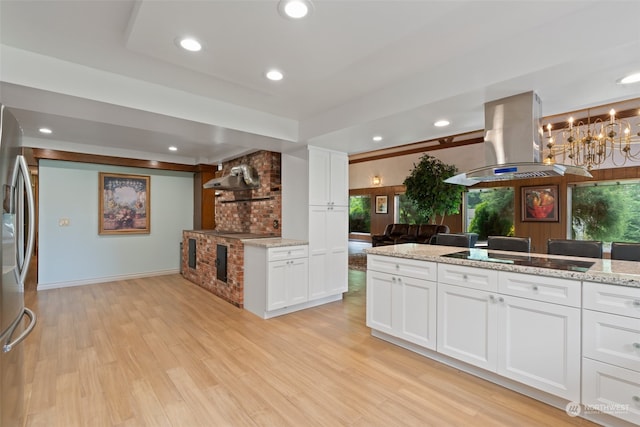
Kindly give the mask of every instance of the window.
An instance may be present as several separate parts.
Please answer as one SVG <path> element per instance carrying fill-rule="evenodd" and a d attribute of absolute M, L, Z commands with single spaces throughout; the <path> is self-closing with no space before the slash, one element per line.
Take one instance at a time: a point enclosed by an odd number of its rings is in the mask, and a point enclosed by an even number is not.
<path fill-rule="evenodd" d="M 478 234 L 478 240 L 486 240 L 489 235 L 514 236 L 514 187 L 496 187 L 492 188 L 471 189 L 466 193 L 464 202 L 465 210 L 465 231 Z"/>
<path fill-rule="evenodd" d="M 349 233 L 370 233 L 371 211 L 371 195 L 351 195 L 349 203 Z"/>
<path fill-rule="evenodd" d="M 400 194 L 396 194 L 394 200 L 395 223 L 418 224 L 429 223 L 429 218 L 417 211 L 412 201 L 407 198 L 404 193 Z"/>
<path fill-rule="evenodd" d="M 640 181 L 635 180 L 627 181 L 607 181 L 593 182 L 573 185 L 568 188 L 568 196 L 570 217 L 568 221 L 568 234 L 569 238 L 580 240 L 600 240 L 607 244 L 614 241 L 619 242 L 640 242 L 640 190 Z"/>

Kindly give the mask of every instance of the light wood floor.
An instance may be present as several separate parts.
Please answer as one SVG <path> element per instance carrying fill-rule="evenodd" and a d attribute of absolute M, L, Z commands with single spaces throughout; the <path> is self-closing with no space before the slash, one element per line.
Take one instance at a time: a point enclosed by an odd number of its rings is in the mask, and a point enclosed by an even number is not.
<path fill-rule="evenodd" d="M 27 426 L 351 426 L 538 426 L 593 425 L 583 420 L 569 417 L 559 410 L 445 366 L 370 336 L 370 331 L 365 325 L 365 273 L 350 270 L 350 290 L 343 301 L 265 321 L 229 304 L 176 275 L 114 282 L 103 284 L 26 293 L 26 303 L 39 314 L 38 326 L 26 342 L 27 396 Z"/>

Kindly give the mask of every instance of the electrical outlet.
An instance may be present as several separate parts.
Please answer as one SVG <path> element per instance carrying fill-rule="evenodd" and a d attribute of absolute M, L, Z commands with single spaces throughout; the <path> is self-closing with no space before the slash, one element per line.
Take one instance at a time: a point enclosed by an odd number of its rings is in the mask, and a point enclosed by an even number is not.
<path fill-rule="evenodd" d="M 70 225 L 70 219 L 65 217 L 59 219 L 58 224 L 61 227 L 66 227 Z"/>

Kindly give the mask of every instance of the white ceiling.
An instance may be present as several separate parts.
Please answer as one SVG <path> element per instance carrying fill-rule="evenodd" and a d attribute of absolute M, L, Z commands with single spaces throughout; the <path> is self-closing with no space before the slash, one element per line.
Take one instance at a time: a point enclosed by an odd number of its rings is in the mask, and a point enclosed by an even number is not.
<path fill-rule="evenodd" d="M 307 143 L 348 152 L 352 154 L 482 129 L 484 102 L 531 90 L 541 95 L 544 116 L 640 97 L 640 85 L 619 86 L 615 81 L 627 73 L 640 71 L 640 1 L 417 1 L 315 0 L 313 14 L 302 20 L 285 19 L 278 14 L 277 1 L 169 1 L 147 0 L 24 1 L 0 0 L 0 100 L 15 111 L 29 145 L 89 153 L 100 153 L 186 163 L 217 163 L 258 148 L 283 152 Z M 178 50 L 174 40 L 181 35 L 193 35 L 203 42 L 205 50 L 196 54 Z M 263 74 L 271 66 L 283 70 L 286 79 L 276 83 L 268 81 Z M 453 123 L 446 129 L 435 128 L 432 122 L 445 117 Z M 45 138 L 36 131 L 41 126 L 51 127 L 55 133 Z M 372 143 L 373 135 L 383 135 L 383 142 Z M 179 147 L 176 153 L 168 153 L 169 144 Z"/>

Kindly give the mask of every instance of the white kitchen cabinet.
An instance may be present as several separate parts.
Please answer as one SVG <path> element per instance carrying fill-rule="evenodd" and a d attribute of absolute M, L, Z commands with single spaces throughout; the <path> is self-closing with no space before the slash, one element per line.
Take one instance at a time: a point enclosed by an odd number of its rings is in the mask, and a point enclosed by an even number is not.
<path fill-rule="evenodd" d="M 308 301 L 309 284 L 308 277 L 309 262 L 308 257 L 308 247 L 304 245 L 289 246 L 269 248 L 250 246 L 245 245 L 244 308 L 260 317 L 267 318 L 280 314 L 284 314 L 288 308 L 300 306 Z"/>
<path fill-rule="evenodd" d="M 309 231 L 309 260 L 310 264 L 309 291 L 309 299 L 315 299 L 331 295 L 345 293 L 348 288 L 348 208 L 343 206 L 310 206 L 309 211 L 310 226 Z"/>
<path fill-rule="evenodd" d="M 348 206 L 348 156 L 344 153 L 309 147 L 309 205 L 335 206 Z"/>
<path fill-rule="evenodd" d="M 579 295 L 580 282 L 561 279 L 533 277 L 506 272 L 496 272 L 495 279 L 488 270 L 471 267 L 439 264 L 438 269 L 438 291 L 437 350 L 441 353 L 563 398 L 579 401 L 580 394 L 580 308 L 546 302 L 555 299 L 581 304 L 572 297 L 567 299 L 565 295 Z M 520 295 L 527 295 L 529 299 L 492 291 L 479 290 L 483 286 L 495 290 L 499 289 Z"/>
<path fill-rule="evenodd" d="M 506 295 L 499 294 L 497 298 L 498 314 L 497 322 L 498 330 L 498 358 L 497 373 L 503 376 L 563 398 L 578 402 L 580 397 L 580 309 L 566 306 Z"/>
<path fill-rule="evenodd" d="M 481 368 L 495 372 L 497 365 L 497 307 L 494 300 L 495 295 L 485 291 L 453 285 L 438 283 L 437 318 L 437 351 L 441 353 Z"/>
<path fill-rule="evenodd" d="M 583 358 L 583 379 L 582 404 L 588 409 L 625 420 L 635 425 L 640 425 L 640 375 L 638 371 L 623 368 L 588 358 Z"/>
<path fill-rule="evenodd" d="M 367 272 L 367 325 L 372 328 L 415 344 L 425 348 L 435 350 L 436 346 L 436 319 L 437 297 L 435 277 L 436 270 L 435 263 L 422 263 L 418 265 L 417 261 L 406 260 L 390 257 L 370 256 L 369 268 Z"/>
<path fill-rule="evenodd" d="M 274 310 L 308 301 L 308 258 L 299 258 L 280 261 L 272 261 L 268 263 L 267 286 L 267 310 Z"/>
<path fill-rule="evenodd" d="M 582 360 L 582 402 L 587 408 L 592 407 L 605 414 L 636 424 L 640 424 L 640 288 L 629 287 L 587 282 L 583 282 L 584 299 L 582 335 L 583 339 Z"/>
<path fill-rule="evenodd" d="M 346 154 L 309 146 L 282 155 L 282 237 L 309 241 L 309 300 L 330 302 L 342 298 L 342 294 L 348 290 L 348 159 Z"/>

